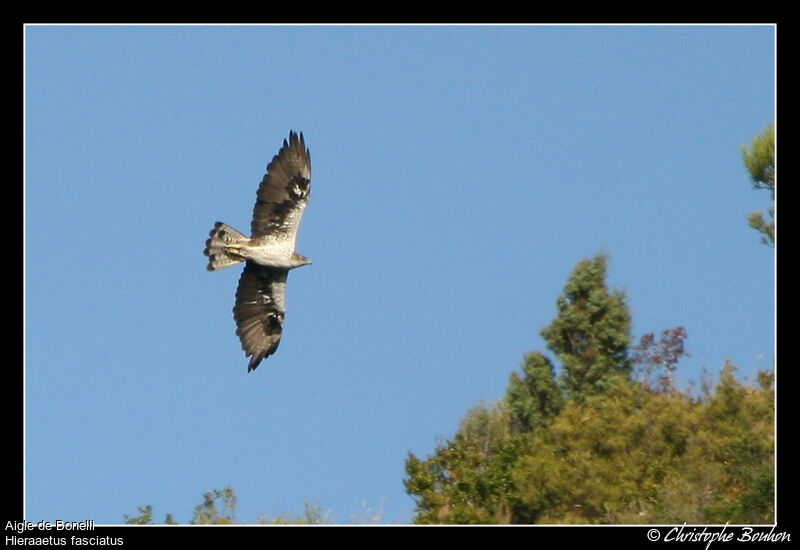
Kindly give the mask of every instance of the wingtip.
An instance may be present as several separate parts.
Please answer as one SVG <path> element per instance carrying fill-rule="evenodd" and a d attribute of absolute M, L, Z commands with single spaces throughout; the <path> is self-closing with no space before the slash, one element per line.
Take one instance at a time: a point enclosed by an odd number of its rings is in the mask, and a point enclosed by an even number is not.
<path fill-rule="evenodd" d="M 304 136 L 302 131 L 298 132 L 290 129 L 289 133 L 288 144 L 298 143 L 305 148 Z M 284 144 L 287 145 L 287 140 L 284 140 Z"/>
<path fill-rule="evenodd" d="M 261 364 L 263 360 L 267 358 L 275 350 L 260 350 L 251 354 L 247 352 L 247 357 L 249 357 L 249 362 L 247 370 L 248 374 L 249 373 L 255 370 Z M 236 333 L 239 334 L 238 328 Z"/>
<path fill-rule="evenodd" d="M 255 370 L 259 365 L 263 359 L 265 357 L 260 357 L 256 358 L 256 356 L 252 356 L 250 362 L 249 361 L 247 372 L 249 373 Z"/>
<path fill-rule="evenodd" d="M 272 346 L 265 350 L 261 350 L 251 355 L 247 354 L 250 359 L 248 366 L 248 373 L 254 371 L 261 363 L 264 360 L 270 356 L 275 353 L 280 343 L 279 339 L 275 344 L 274 342 Z M 240 335 L 238 328 L 237 330 L 237 335 Z"/>

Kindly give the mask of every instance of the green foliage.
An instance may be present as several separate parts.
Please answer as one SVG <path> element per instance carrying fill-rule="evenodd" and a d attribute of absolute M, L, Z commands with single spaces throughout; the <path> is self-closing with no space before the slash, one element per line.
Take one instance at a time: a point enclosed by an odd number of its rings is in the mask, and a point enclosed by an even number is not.
<path fill-rule="evenodd" d="M 742 386 L 734 375 L 736 367 L 727 361 L 722 369 L 720 379 L 714 396 L 706 403 L 701 412 L 702 425 L 711 429 L 698 433 L 698 459 L 706 461 L 712 471 L 706 473 L 705 479 L 713 481 L 715 488 L 712 497 L 703 509 L 703 513 L 710 519 L 726 517 L 733 523 L 769 523 L 773 522 L 774 452 L 774 390 L 772 386 L 772 373 L 762 372 L 759 376 L 760 388 Z"/>
<path fill-rule="evenodd" d="M 307 500 L 304 503 L 304 511 L 302 515 L 283 514 L 277 517 L 271 519 L 265 516 L 260 517 L 258 523 L 262 524 L 281 525 L 314 525 L 330 523 L 330 512 L 324 512 L 319 504 L 310 504 Z"/>
<path fill-rule="evenodd" d="M 539 352 L 533 352 L 526 355 L 522 367 L 523 376 L 512 372 L 505 398 L 505 402 L 508 408 L 510 416 L 511 429 L 516 432 L 530 432 L 545 424 L 558 413 L 563 406 L 564 398 L 555 378 L 553 365 L 549 359 Z"/>
<path fill-rule="evenodd" d="M 152 507 L 149 505 L 137 507 L 140 515 L 131 517 L 126 514 L 124 515 L 125 523 L 135 525 L 145 525 L 152 524 Z M 172 525 L 177 524 L 171 514 L 166 514 L 163 524 Z"/>
<path fill-rule="evenodd" d="M 549 424 L 563 406 L 564 396 L 557 383 L 551 362 L 539 352 L 526 354 L 522 367 L 522 375 L 512 372 L 505 398 L 496 404 L 476 406 L 465 416 L 454 438 L 437 446 L 433 456 L 422 461 L 410 452 L 406 464 L 407 477 L 404 483 L 408 493 L 417 497 L 418 511 L 415 523 L 451 523 L 474 524 L 516 523 L 521 522 L 515 502 L 517 492 L 512 477 L 513 466 L 529 449 L 532 434 L 538 429 Z"/>
<path fill-rule="evenodd" d="M 152 524 L 152 507 L 150 505 L 137 507 L 140 515 L 131 517 L 126 514 L 124 516 L 125 522 L 126 524 L 141 525 Z"/>
<path fill-rule="evenodd" d="M 641 523 L 647 519 L 649 507 L 656 501 L 660 484 L 686 451 L 687 442 L 691 434 L 688 418 L 692 404 L 686 398 L 672 398 L 646 390 L 643 386 L 617 378 L 603 393 L 570 402 L 549 429 L 539 432 L 533 453 L 522 458 L 515 466 L 513 475 L 519 490 L 519 499 L 532 523 Z"/>
<path fill-rule="evenodd" d="M 549 348 L 558 357 L 563 369 L 562 380 L 568 397 L 578 397 L 603 391 L 618 375 L 626 378 L 630 375 L 631 363 L 627 356 L 630 340 L 631 316 L 622 291 L 609 291 L 605 283 L 608 258 L 601 254 L 591 259 L 584 259 L 577 264 L 564 288 L 564 294 L 557 298 L 558 316 L 541 333 Z"/>
<path fill-rule="evenodd" d="M 505 395 L 496 403 L 478 406 L 466 415 L 454 437 L 436 446 L 432 455 L 422 460 L 410 452 L 406 461 L 405 489 L 416 501 L 415 523 L 617 523 L 769 523 L 773 521 L 774 481 L 774 394 L 772 373 L 760 372 L 758 387 L 743 386 L 735 377 L 735 366 L 726 363 L 715 389 L 708 385 L 700 398 L 678 390 L 672 379 L 680 359 L 689 355 L 685 348 L 686 330 L 682 327 L 644 335 L 636 346 L 629 350 L 631 318 L 621 292 L 609 292 L 605 284 L 606 256 L 579 262 L 558 301 L 558 317 L 541 333 L 563 366 L 560 381 L 550 360 L 539 351 L 526 354 L 520 373 L 512 372 Z"/>
<path fill-rule="evenodd" d="M 193 516 L 189 523 L 194 524 L 231 524 L 235 523 L 235 513 L 237 498 L 232 488 L 228 487 L 222 490 L 214 490 L 204 493 L 203 498 L 203 502 L 195 507 Z M 221 510 L 217 506 L 218 500 L 221 504 Z"/>
<path fill-rule="evenodd" d="M 481 406 L 470 411 L 463 421 L 457 434 L 452 440 L 437 446 L 433 456 L 423 462 L 410 452 L 406 464 L 405 488 L 410 494 L 419 496 L 416 523 L 442 523 L 483 524 L 506 523 L 510 521 L 507 498 L 511 490 L 510 465 L 514 463 L 518 455 L 518 440 L 510 437 L 508 413 L 495 406 L 489 408 Z"/>
<path fill-rule="evenodd" d="M 603 254 L 578 262 L 557 302 L 558 316 L 541 332 L 549 347 L 562 363 L 563 373 L 559 384 L 552 361 L 539 351 L 525 355 L 520 374 L 512 372 L 504 399 L 492 406 L 473 409 L 465 418 L 454 438 L 437 447 L 432 457 L 423 461 L 410 453 L 406 463 L 406 490 L 417 499 L 417 523 L 514 523 L 530 521 L 533 513 L 518 491 L 513 471 L 520 458 L 530 454 L 532 444 L 541 444 L 535 435 L 549 426 L 562 410 L 567 399 L 581 399 L 601 392 L 616 380 L 629 380 L 631 364 L 627 356 L 627 347 L 630 341 L 630 316 L 623 293 L 608 290 L 605 281 L 607 257 Z"/>
<path fill-rule="evenodd" d="M 717 523 L 769 523 L 773 521 L 773 390 L 769 387 L 754 388 L 741 385 L 726 364 L 715 392 L 701 400 L 676 391 L 662 393 L 638 382 L 617 378 L 603 392 L 568 401 L 550 424 L 543 424 L 531 432 L 515 435 L 510 415 L 498 406 L 481 408 L 469 414 L 454 438 L 437 447 L 434 455 L 423 461 L 410 453 L 406 465 L 406 489 L 417 501 L 416 523 L 505 523 L 590 524 Z M 474 431 L 472 424 L 489 428 Z"/>
<path fill-rule="evenodd" d="M 221 490 L 217 489 L 203 493 L 203 503 L 196 505 L 189 524 L 198 525 L 205 525 L 214 524 L 221 525 L 237 523 L 236 516 L 237 497 L 231 486 Z M 303 515 L 283 514 L 274 518 L 263 516 L 258 520 L 258 524 L 321 524 L 330 522 L 330 512 L 323 512 L 322 508 L 317 504 L 312 505 L 305 501 Z M 130 517 L 124 514 L 125 524 L 144 525 L 153 524 L 153 514 L 151 505 L 137 507 L 139 515 Z M 167 514 L 163 523 L 173 525 L 177 523 L 171 514 Z"/>
<path fill-rule="evenodd" d="M 773 246 L 775 241 L 774 210 L 775 188 L 776 184 L 775 175 L 775 131 L 774 124 L 769 124 L 759 135 L 755 137 L 751 147 L 742 146 L 744 164 L 756 189 L 762 189 L 769 190 L 773 204 L 768 210 L 769 220 L 765 219 L 763 211 L 755 211 L 748 216 L 748 224 L 762 235 L 761 239 L 762 243 Z"/>

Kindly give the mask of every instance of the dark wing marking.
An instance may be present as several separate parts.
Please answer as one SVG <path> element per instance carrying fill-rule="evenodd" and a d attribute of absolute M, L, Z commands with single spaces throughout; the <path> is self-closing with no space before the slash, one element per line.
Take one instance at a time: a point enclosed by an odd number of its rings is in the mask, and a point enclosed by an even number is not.
<path fill-rule="evenodd" d="M 303 135 L 290 131 L 288 142 L 284 139 L 283 146 L 267 167 L 267 171 L 259 186 L 251 224 L 251 237 L 255 239 L 269 235 L 283 234 L 288 238 L 295 238 L 309 196 L 311 172 L 309 151 L 305 146 Z"/>
<path fill-rule="evenodd" d="M 242 348 L 251 359 L 248 368 L 248 372 L 254 370 L 262 360 L 276 351 L 280 342 L 285 314 L 285 286 L 288 270 L 265 267 L 248 260 L 239 280 L 233 312 L 237 327 L 237 334 L 241 340 Z"/>

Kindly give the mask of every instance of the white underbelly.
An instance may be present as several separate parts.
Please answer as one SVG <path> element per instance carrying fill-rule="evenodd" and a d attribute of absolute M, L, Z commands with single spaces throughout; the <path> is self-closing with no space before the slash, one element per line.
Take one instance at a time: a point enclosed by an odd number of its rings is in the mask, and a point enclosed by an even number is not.
<path fill-rule="evenodd" d="M 289 268 L 296 267 L 296 262 L 293 261 L 294 243 L 289 240 L 275 240 L 268 243 L 248 244 L 241 247 L 241 255 L 245 258 L 261 265 L 284 268 Z"/>

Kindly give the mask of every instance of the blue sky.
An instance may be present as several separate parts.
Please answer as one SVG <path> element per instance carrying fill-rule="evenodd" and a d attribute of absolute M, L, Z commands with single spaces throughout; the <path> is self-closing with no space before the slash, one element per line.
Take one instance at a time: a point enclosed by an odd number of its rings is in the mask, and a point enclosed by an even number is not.
<path fill-rule="evenodd" d="M 698 381 L 704 368 L 715 374 L 729 357 L 748 380 L 774 361 L 774 253 L 745 222 L 749 212 L 769 206 L 768 193 L 752 189 L 741 160 L 741 148 L 775 118 L 775 31 L 771 26 L 27 26 L 25 33 L 25 518 L 116 523 L 150 503 L 159 521 L 167 512 L 186 523 L 204 491 L 231 486 L 239 496 L 239 521 L 303 512 L 303 502 L 316 503 L 340 524 L 380 509 L 383 523 L 408 523 L 414 506 L 402 485 L 407 452 L 426 457 L 476 403 L 498 399 L 525 352 L 546 348 L 538 332 L 554 318 L 556 299 L 576 262 L 604 250 L 610 257 L 608 283 L 627 292 L 636 336 L 684 325 L 692 357 L 680 364 L 681 379 Z M 218 220 L 248 231 L 258 181 L 290 129 L 303 131 L 312 155 L 312 196 L 299 234 L 298 251 L 315 262 L 289 274 L 285 331 L 279 351 L 248 375 L 231 313 L 240 267 L 209 274 L 202 251 L 211 225 Z"/>

